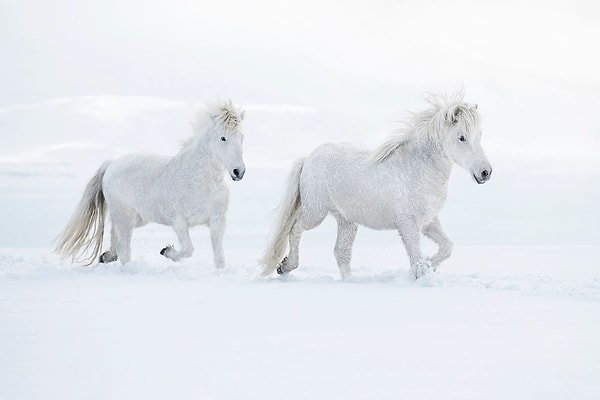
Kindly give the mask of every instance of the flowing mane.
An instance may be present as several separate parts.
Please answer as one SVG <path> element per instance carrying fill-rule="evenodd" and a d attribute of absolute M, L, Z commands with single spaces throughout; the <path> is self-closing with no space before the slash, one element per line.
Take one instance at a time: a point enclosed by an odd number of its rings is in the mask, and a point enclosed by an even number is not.
<path fill-rule="evenodd" d="M 192 124 L 194 135 L 181 141 L 182 148 L 188 147 L 193 141 L 195 136 L 205 134 L 214 127 L 216 132 L 224 132 L 235 133 L 239 131 L 244 115 L 244 111 L 235 107 L 231 100 L 222 100 L 204 105 L 196 114 L 195 119 Z"/>
<path fill-rule="evenodd" d="M 449 124 L 457 124 L 466 135 L 470 136 L 473 131 L 479 127 L 480 121 L 476 105 L 464 103 L 464 91 L 460 90 L 450 95 L 439 93 L 427 93 L 425 99 L 430 107 L 423 111 L 411 114 L 410 120 L 402 122 L 402 127 L 398 129 L 387 138 L 384 143 L 372 152 L 371 161 L 377 163 L 384 161 L 398 148 L 409 142 L 425 142 L 440 141 Z"/>

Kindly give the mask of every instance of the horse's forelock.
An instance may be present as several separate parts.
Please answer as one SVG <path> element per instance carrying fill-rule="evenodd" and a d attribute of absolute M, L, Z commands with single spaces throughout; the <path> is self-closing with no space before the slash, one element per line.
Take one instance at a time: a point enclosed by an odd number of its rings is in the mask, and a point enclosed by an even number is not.
<path fill-rule="evenodd" d="M 480 129 L 480 118 L 478 110 L 476 105 L 465 103 L 463 103 L 456 106 L 456 110 L 458 111 L 458 117 L 456 123 L 467 136 L 471 136 L 479 133 Z"/>
<path fill-rule="evenodd" d="M 230 100 L 226 100 L 205 104 L 196 115 L 195 121 L 193 122 L 194 132 L 197 134 L 204 134 L 213 127 L 220 128 L 217 130 L 228 131 L 234 133 L 238 131 L 241 124 L 243 113 L 242 111 L 236 108 Z"/>
<path fill-rule="evenodd" d="M 424 113 L 425 118 L 429 118 L 429 123 L 425 125 L 429 128 L 430 133 L 437 136 L 445 130 L 445 125 L 449 123 L 456 124 L 461 128 L 463 132 L 469 136 L 479 131 L 480 119 L 476 104 L 469 104 L 464 101 L 464 89 L 460 88 L 450 94 L 444 93 L 426 93 L 426 101 L 432 106 L 429 117 L 426 110 Z"/>
<path fill-rule="evenodd" d="M 189 147 L 194 141 L 195 136 L 206 134 L 214 130 L 214 126 L 218 127 L 217 131 L 224 131 L 234 133 L 239 132 L 239 127 L 242 121 L 243 111 L 236 108 L 230 100 L 220 101 L 204 104 L 196 114 L 195 118 L 191 123 L 193 129 L 194 135 L 181 141 L 181 148 Z"/>
<path fill-rule="evenodd" d="M 242 114 L 240 110 L 236 109 L 232 102 L 229 100 L 221 102 L 218 105 L 215 113 L 211 115 L 215 124 L 216 124 L 223 130 L 227 131 L 234 132 L 238 131 L 242 121 Z"/>

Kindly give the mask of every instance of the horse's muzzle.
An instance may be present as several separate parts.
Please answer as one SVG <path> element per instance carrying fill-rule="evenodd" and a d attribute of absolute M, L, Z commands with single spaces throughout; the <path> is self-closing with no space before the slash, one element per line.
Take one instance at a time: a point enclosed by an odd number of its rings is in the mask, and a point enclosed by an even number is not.
<path fill-rule="evenodd" d="M 490 167 L 489 169 L 485 169 L 480 172 L 477 174 L 473 174 L 473 177 L 478 184 L 482 184 L 486 182 L 491 179 L 492 168 Z"/>
<path fill-rule="evenodd" d="M 233 170 L 230 175 L 233 181 L 240 181 L 243 177 L 245 173 L 245 169 L 236 169 L 238 168 L 234 169 Z"/>

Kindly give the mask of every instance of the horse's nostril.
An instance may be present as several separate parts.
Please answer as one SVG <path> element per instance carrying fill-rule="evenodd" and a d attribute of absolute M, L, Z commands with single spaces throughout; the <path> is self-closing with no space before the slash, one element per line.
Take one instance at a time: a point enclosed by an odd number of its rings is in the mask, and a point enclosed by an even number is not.
<path fill-rule="evenodd" d="M 233 172 L 234 176 L 239 177 L 239 171 L 238 169 L 234 169 Z"/>

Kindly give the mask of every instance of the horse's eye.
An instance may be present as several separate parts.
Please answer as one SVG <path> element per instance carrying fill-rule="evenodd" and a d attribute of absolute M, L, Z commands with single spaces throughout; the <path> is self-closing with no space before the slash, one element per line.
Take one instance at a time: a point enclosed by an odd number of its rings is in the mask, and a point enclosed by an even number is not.
<path fill-rule="evenodd" d="M 466 138 L 464 135 L 461 135 L 459 138 L 460 141 L 462 142 L 466 142 L 467 139 Z"/>
<path fill-rule="evenodd" d="M 221 138 L 221 141 L 225 142 L 226 140 L 226 139 L 223 135 Z"/>

